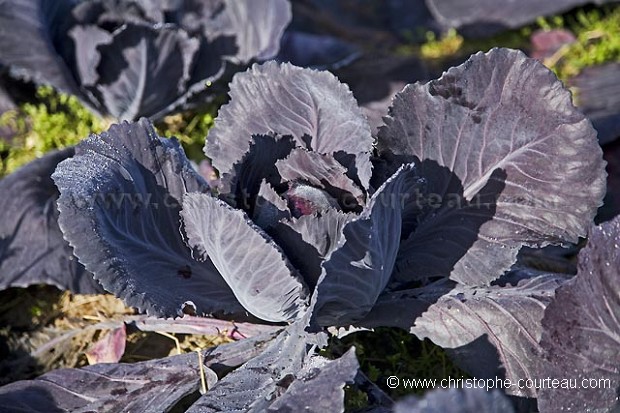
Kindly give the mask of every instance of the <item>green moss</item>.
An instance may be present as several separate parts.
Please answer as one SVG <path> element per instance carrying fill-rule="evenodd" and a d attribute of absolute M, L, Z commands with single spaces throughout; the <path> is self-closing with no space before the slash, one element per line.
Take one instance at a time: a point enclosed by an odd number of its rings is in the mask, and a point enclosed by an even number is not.
<path fill-rule="evenodd" d="M 186 112 L 168 116 L 156 125 L 159 132 L 162 136 L 171 137 L 176 137 L 183 146 L 188 158 L 197 161 L 205 158 L 203 151 L 206 137 L 210 128 L 214 125 L 214 121 L 217 110 L 217 106 L 207 107 L 206 111 L 200 113 Z"/>
<path fill-rule="evenodd" d="M 361 409 L 367 407 L 369 402 L 368 395 L 364 392 L 360 390 L 355 386 L 349 385 L 344 386 L 345 396 L 345 411 L 353 411 Z"/>
<path fill-rule="evenodd" d="M 529 47 L 530 43 L 530 38 L 535 28 L 531 26 L 527 26 L 519 29 L 505 31 L 487 39 L 470 39 L 465 42 L 462 50 L 467 55 L 475 53 L 479 51 L 487 51 L 494 47 L 502 47 L 516 49 L 525 49 Z"/>
<path fill-rule="evenodd" d="M 463 37 L 459 35 L 455 29 L 450 29 L 446 34 L 439 39 L 438 40 L 433 32 L 428 32 L 426 36 L 427 38 L 426 43 L 422 44 L 420 50 L 422 57 L 429 59 L 437 59 L 453 55 L 458 52 L 462 46 L 464 41 Z"/>
<path fill-rule="evenodd" d="M 74 145 L 92 133 L 100 133 L 108 129 L 113 121 L 99 118 L 82 105 L 76 97 L 55 92 L 51 87 L 41 87 L 37 89 L 35 101 L 22 104 L 17 110 L 8 112 L 0 116 L 0 126 L 7 126 L 17 133 L 10 143 L 0 140 L 0 177 L 9 173 L 36 158 L 52 150 L 59 149 Z M 196 160 L 204 158 L 202 151 L 207 133 L 212 126 L 220 103 L 213 104 L 201 113 L 188 112 L 169 116 L 156 125 L 163 137 L 177 136 L 190 158 Z"/>
<path fill-rule="evenodd" d="M 602 9 L 580 10 L 573 14 L 562 17 L 557 17 L 549 19 L 539 19 L 538 23 L 541 28 L 548 30 L 559 28 L 565 28 L 573 32 L 577 38 L 576 42 L 563 48 L 553 56 L 545 61 L 545 64 L 551 68 L 561 80 L 565 81 L 576 75 L 586 67 L 598 65 L 609 62 L 615 62 L 620 61 L 620 7 L 607 7 Z"/>
<path fill-rule="evenodd" d="M 523 48 L 528 46 L 529 42 L 529 38 L 533 30 L 532 26 L 519 29 L 507 31 L 486 39 L 464 39 L 455 29 L 451 29 L 439 37 L 432 32 L 426 33 L 426 42 L 419 45 L 409 43 L 401 45 L 396 48 L 395 53 L 406 56 L 414 55 L 418 55 L 427 60 L 436 60 L 462 58 L 470 55 L 479 51 L 486 51 L 494 47 Z"/>
<path fill-rule="evenodd" d="M 394 54 L 405 57 L 415 56 L 419 56 L 425 59 L 440 59 L 449 57 L 458 54 L 463 41 L 463 39 L 455 30 L 451 29 L 448 33 L 439 37 L 433 32 L 429 31 L 425 33 L 426 42 L 421 44 L 414 42 L 408 42 L 397 45 L 394 50 Z"/>
<path fill-rule="evenodd" d="M 93 114 L 80 103 L 76 97 L 55 92 L 51 87 L 41 87 L 37 89 L 35 101 L 22 104 L 17 110 L 4 113 L 0 118 L 0 125 L 9 127 L 17 133 L 10 143 L 0 141 L 0 176 L 11 172 L 28 162 L 54 149 L 59 149 L 74 145 L 91 133 L 100 133 L 109 126 L 109 122 L 102 119 Z"/>

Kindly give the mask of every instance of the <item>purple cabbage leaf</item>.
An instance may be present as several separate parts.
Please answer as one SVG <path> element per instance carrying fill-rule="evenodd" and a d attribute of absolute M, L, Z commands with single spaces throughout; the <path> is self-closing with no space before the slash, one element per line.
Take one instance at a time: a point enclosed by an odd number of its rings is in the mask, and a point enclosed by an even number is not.
<path fill-rule="evenodd" d="M 604 65 L 589 67 L 582 70 L 580 74 L 569 80 L 569 85 L 575 92 L 575 98 L 578 106 L 591 121 L 598 132 L 599 141 L 601 145 L 609 143 L 620 137 L 620 87 L 617 80 L 620 76 L 620 63 L 609 63 Z"/>
<path fill-rule="evenodd" d="M 115 125 L 100 136 L 93 135 L 78 145 L 74 157 L 59 165 L 53 177 L 61 192 L 58 202 L 60 213 L 59 223 L 69 243 L 76 246 L 75 253 L 105 289 L 124 299 L 126 303 L 150 314 L 167 317 L 185 314 L 218 314 L 244 318 L 247 312 L 265 321 L 287 321 L 295 318 L 305 310 L 308 292 L 302 280 L 275 243 L 258 227 L 254 226 L 241 210 L 236 210 L 211 195 L 207 184 L 190 165 L 177 141 L 158 137 L 151 124 L 146 119 L 139 122 Z M 254 282 L 249 282 L 244 275 L 247 268 L 254 271 Z"/>
<path fill-rule="evenodd" d="M 372 326 L 387 324 L 409 329 L 420 338 L 427 338 L 449 350 L 465 369 L 478 377 L 492 377 L 499 374 L 512 380 L 537 377 L 542 351 L 539 342 L 542 332 L 541 321 L 546 307 L 565 277 L 534 274 L 514 285 L 489 285 L 511 267 L 521 246 L 542 247 L 549 244 L 570 244 L 585 235 L 604 194 L 604 165 L 592 126 L 572 105 L 570 95 L 553 75 L 538 62 L 514 51 L 495 49 L 487 54 L 477 54 L 460 67 L 451 69 L 438 80 L 406 87 L 395 99 L 385 126 L 379 133 L 378 149 L 388 163 L 377 170 L 384 174 L 391 164 L 404 160 L 416 163 L 418 174 L 426 179 L 426 186 L 411 202 L 418 206 L 410 210 L 417 213 L 403 218 L 402 242 L 388 293 L 379 297 L 375 307 L 359 325 Z M 535 397 L 537 392 L 515 388 L 507 389 L 510 394 Z M 434 115 L 445 121 L 436 123 Z"/>
<path fill-rule="evenodd" d="M 615 411 L 620 408 L 619 394 L 620 388 L 620 295 L 620 216 L 591 229 L 587 245 L 579 254 L 578 274 L 558 289 L 552 302 L 546 309 L 542 321 L 543 332 L 541 344 L 546 361 L 540 374 L 540 379 L 555 378 L 562 387 L 541 389 L 538 402 L 541 411 Z"/>
<path fill-rule="evenodd" d="M 384 159 L 416 161 L 419 175 L 427 179 L 427 188 L 413 201 L 422 211 L 406 221 L 394 278 L 401 283 L 425 280 L 430 277 L 446 277 L 467 285 L 487 285 L 514 264 L 519 248 L 575 243 L 585 235 L 605 192 L 604 160 L 591 124 L 572 104 L 570 94 L 550 71 L 541 64 L 520 52 L 507 49 L 493 49 L 487 54 L 477 53 L 461 66 L 448 70 L 440 79 L 424 84 L 409 85 L 395 98 L 384 128 L 379 131 L 378 148 Z"/>
<path fill-rule="evenodd" d="M 68 0 L 51 1 L 41 0 L 30 1 L 24 0 L 10 0 L 3 2 L 0 12 L 0 25 L 3 29 L 3 33 L 0 37 L 0 64 L 8 68 L 12 76 L 38 84 L 52 85 L 60 91 L 69 94 L 79 94 L 79 87 L 69 68 L 68 64 L 56 50 L 57 44 L 61 47 L 67 47 L 69 43 L 56 38 L 66 27 L 64 20 L 75 2 Z"/>
<path fill-rule="evenodd" d="M 492 286 L 488 288 L 458 286 L 440 297 L 416 320 L 410 331 L 420 339 L 429 338 L 436 344 L 446 349 L 466 371 L 478 378 L 504 377 L 514 383 L 524 380 L 537 378 L 543 351 L 539 343 L 543 329 L 541 323 L 545 310 L 553 296 L 555 290 L 566 278 L 550 274 L 523 280 L 516 286 Z M 515 386 L 505 390 L 510 394 L 528 397 L 537 397 L 534 389 L 520 389 Z"/>
<path fill-rule="evenodd" d="M 204 368 L 219 376 L 223 376 L 231 370 L 256 357 L 266 348 L 273 338 L 269 335 L 255 337 L 201 351 L 200 359 L 196 352 L 137 363 L 103 363 L 82 368 L 60 369 L 45 374 L 33 380 L 19 381 L 0 387 L 0 408 L 4 411 L 45 412 L 84 411 L 125 411 L 156 412 L 168 411 L 179 403 L 183 398 L 199 391 L 201 384 L 199 359 L 204 361 Z"/>
<path fill-rule="evenodd" d="M 58 212 L 56 204 L 59 193 L 50 176 L 60 162 L 73 155 L 74 150 L 71 148 L 51 153 L 38 159 L 0 180 L 0 208 L 4 217 L 0 222 L 0 290 L 12 287 L 25 287 L 36 284 L 48 284 L 63 290 L 70 290 L 76 293 L 99 293 L 103 291 L 101 287 L 77 260 L 73 255 L 73 250 L 65 240 L 58 224 Z"/>
<path fill-rule="evenodd" d="M 134 24 L 125 24 L 115 32 L 109 43 L 101 43 L 96 49 L 99 53 L 98 74 L 93 93 L 100 97 L 100 104 L 109 114 L 118 119 L 137 119 L 143 116 L 153 116 L 157 118 L 160 111 L 167 111 L 166 106 L 184 93 L 190 77 L 191 64 L 200 42 L 190 37 L 186 33 L 170 28 L 155 29 L 151 27 Z M 88 62 L 86 67 L 91 67 L 92 63 Z M 81 33 L 75 38 L 83 38 Z"/>
<path fill-rule="evenodd" d="M 262 354 L 249 361 L 219 381 L 189 409 L 186 413 L 205 413 L 226 411 L 267 412 L 297 411 L 320 412 L 344 412 L 344 384 L 353 382 L 358 370 L 358 364 L 353 347 L 337 360 L 329 360 L 313 354 L 316 349 L 325 345 L 326 333 L 308 333 L 304 330 L 308 320 L 304 317 L 293 324 L 280 334 Z"/>
<path fill-rule="evenodd" d="M 321 413 L 326 411 L 337 412 L 344 412 L 344 404 L 345 398 L 344 385 L 353 382 L 358 371 L 358 362 L 355 356 L 355 349 L 351 348 L 342 356 L 335 360 L 329 360 L 320 356 L 311 357 L 298 374 L 295 381 L 289 385 L 286 393 L 272 404 L 268 411 L 287 411 L 292 412 L 296 411 L 313 412 Z"/>
<path fill-rule="evenodd" d="M 60 164 L 52 176 L 61 193 L 58 203 L 60 214 L 59 222 L 65 237 L 75 249 L 75 254 L 105 289 L 124 299 L 126 303 L 150 314 L 161 316 L 174 316 L 185 313 L 206 314 L 220 311 L 228 313 L 243 313 L 231 290 L 210 260 L 199 262 L 194 259 L 179 230 L 181 223 L 180 212 L 184 195 L 189 192 L 207 192 L 209 185 L 194 171 L 177 141 L 159 138 L 149 122 L 141 119 L 138 123 L 114 125 L 100 136 L 93 135 L 76 146 L 76 156 Z"/>
<path fill-rule="evenodd" d="M 281 250 L 260 227 L 254 225 L 243 211 L 234 209 L 222 201 L 207 194 L 193 193 L 185 196 L 181 214 L 187 234 L 188 245 L 194 249 L 194 256 L 201 260 L 211 260 L 221 275 L 231 287 L 238 301 L 255 316 L 266 321 L 284 321 L 295 318 L 305 307 L 305 299 L 308 293 L 303 281 Z M 245 243 L 246 248 L 238 248 Z"/>
<path fill-rule="evenodd" d="M 420 288 L 382 294 L 372 310 L 363 320 L 355 324 L 369 328 L 391 326 L 408 330 L 422 340 L 428 338 L 436 344 L 444 348 L 458 365 L 476 378 L 505 378 L 516 384 L 519 380 L 538 379 L 544 352 L 540 344 L 543 328 L 541 324 L 545 309 L 553 299 L 555 290 L 565 282 L 567 275 L 535 273 L 513 285 L 478 287 L 456 285 L 452 283 L 438 282 Z M 515 386 L 505 389 L 508 394 L 526 397 L 537 397 L 536 389 L 519 388 Z"/>

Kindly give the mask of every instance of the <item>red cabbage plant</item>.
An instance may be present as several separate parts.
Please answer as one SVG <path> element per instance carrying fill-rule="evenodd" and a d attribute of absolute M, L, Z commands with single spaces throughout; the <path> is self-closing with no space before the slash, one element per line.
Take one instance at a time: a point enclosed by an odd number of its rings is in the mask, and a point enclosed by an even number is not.
<path fill-rule="evenodd" d="M 343 411 L 343 386 L 356 380 L 358 365 L 353 349 L 337 360 L 324 359 L 315 352 L 326 344 L 327 327 L 399 327 L 450 350 L 455 359 L 475 377 L 501 376 L 514 382 L 567 375 L 566 362 L 579 357 L 574 373 L 609 377 L 612 391 L 575 394 L 568 398 L 539 389 L 515 386 L 505 389 L 508 395 L 537 398 L 543 411 L 584 406 L 595 393 L 601 410 L 616 405 L 619 382 L 617 343 L 620 303 L 617 296 L 619 253 L 618 221 L 590 230 L 605 191 L 604 163 L 592 124 L 572 105 L 570 94 L 547 68 L 517 50 L 497 49 L 477 54 L 430 83 L 408 85 L 395 98 L 378 136 L 374 138 L 349 89 L 329 73 L 269 62 L 236 75 L 230 85 L 230 102 L 221 108 L 204 150 L 219 173 L 218 186 L 210 186 L 192 167 L 176 140 L 160 138 L 147 120 L 116 125 L 100 135 L 86 138 L 51 175 L 58 190 L 58 224 L 74 255 L 104 288 L 150 316 L 169 317 L 192 314 L 277 325 L 280 331 L 204 352 L 205 366 L 214 373 L 211 387 L 186 411 Z M 198 366 L 186 355 L 130 365 L 114 364 L 52 372 L 32 381 L 16 382 L 0 389 L 0 407 L 21 399 L 26 405 L 88 410 L 166 410 L 199 388 Z M 572 244 L 591 231 L 590 244 L 581 254 L 579 275 L 544 273 L 516 267 L 519 249 Z M 405 400 L 393 407 L 399 412 L 421 403 L 437 403 L 437 411 L 466 411 L 463 406 L 506 406 L 504 396 L 462 392 L 430 394 L 427 401 Z M 18 236 L 2 238 L 11 251 Z M 593 333 L 600 337 L 596 345 L 584 345 Z M 51 167 L 60 159 L 50 157 L 40 161 Z M 592 307 L 586 315 L 577 310 L 581 304 Z M 441 399 L 455 401 L 442 408 Z"/>
<path fill-rule="evenodd" d="M 198 101 L 202 103 L 223 91 L 217 80 L 227 78 L 226 73 L 236 70 L 253 60 L 266 60 L 278 54 L 281 36 L 291 19 L 291 7 L 287 0 L 258 0 L 246 1 L 224 0 L 139 1 L 131 0 L 106 1 L 98 0 L 8 0 L 2 2 L 0 13 L 0 66 L 5 66 L 14 78 L 52 86 L 61 92 L 77 96 L 86 106 L 99 115 L 125 120 L 133 120 L 142 117 L 158 119 L 174 111 L 190 107 Z"/>

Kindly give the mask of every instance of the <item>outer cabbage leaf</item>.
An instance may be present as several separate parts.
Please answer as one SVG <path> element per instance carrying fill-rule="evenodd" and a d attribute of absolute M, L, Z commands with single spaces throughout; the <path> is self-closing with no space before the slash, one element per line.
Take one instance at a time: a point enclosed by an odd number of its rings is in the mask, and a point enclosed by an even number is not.
<path fill-rule="evenodd" d="M 553 275 L 545 275 L 522 281 L 516 286 L 499 287 L 493 286 L 487 288 L 456 286 L 453 290 L 439 298 L 421 317 L 416 319 L 411 332 L 421 339 L 428 338 L 441 347 L 448 349 L 456 349 L 452 353 L 468 372 L 478 378 L 504 377 L 516 383 L 520 380 L 537 378 L 542 358 L 542 350 L 539 343 L 542 332 L 541 322 L 545 309 L 551 300 L 555 290 L 561 283 L 563 278 Z M 510 394 L 528 397 L 536 397 L 536 389 L 519 388 L 515 386 L 505 390 Z"/>
<path fill-rule="evenodd" d="M 448 169 L 461 184 L 465 201 L 476 201 L 475 195 L 493 180 L 493 173 L 505 173 L 504 187 L 489 207 L 494 209 L 493 216 L 479 227 L 476 240 L 456 264 L 449 277 L 462 283 L 487 284 L 512 265 L 517 253 L 506 253 L 523 245 L 540 247 L 550 244 L 577 242 L 580 236 L 584 236 L 605 192 L 604 165 L 594 130 L 588 120 L 573 107 L 569 93 L 551 72 L 536 60 L 527 58 L 522 52 L 506 49 L 493 49 L 488 54 L 478 53 L 461 66 L 450 69 L 440 79 L 424 84 L 409 85 L 395 98 L 384 128 L 379 131 L 379 150 L 387 157 L 394 155 L 410 160 L 409 155 L 423 164 L 430 161 Z M 453 183 L 442 173 L 440 182 L 420 168 L 419 173 L 436 188 L 450 188 Z M 430 238 L 424 230 L 428 251 L 442 251 L 442 237 Z M 410 272 L 399 274 L 404 280 L 419 277 L 415 270 L 420 263 L 409 260 Z M 487 257 L 494 257 L 494 267 L 482 271 L 472 272 Z M 452 232 L 470 231 L 456 221 Z M 432 255 L 426 258 L 428 266 L 434 260 L 439 263 L 440 257 Z M 464 215 L 461 223 L 468 223 L 468 217 Z M 437 194 L 445 200 L 444 191 Z M 415 230 L 409 237 L 415 239 Z"/>
<path fill-rule="evenodd" d="M 325 333 L 311 334 L 304 331 L 307 324 L 307 316 L 293 324 L 283 331 L 261 355 L 251 360 L 219 381 L 189 409 L 186 413 L 202 413 L 227 411 L 262 412 L 271 411 L 269 407 L 274 407 L 274 412 L 279 405 L 286 411 L 286 406 L 292 404 L 296 406 L 300 391 L 308 390 L 324 389 L 327 381 L 340 387 L 358 368 L 352 352 L 343 356 L 344 360 L 325 365 L 317 371 L 312 371 L 316 366 L 316 357 L 312 357 L 316 344 L 325 345 Z M 324 411 L 342 411 L 342 399 L 337 389 L 332 397 L 326 398 L 325 402 L 330 404 Z M 328 375 L 329 367 L 342 369 L 333 380 L 329 380 Z M 282 404 L 278 404 L 279 397 L 283 398 Z M 319 375 L 312 380 L 313 373 Z"/>
<path fill-rule="evenodd" d="M 19 381 L 0 388 L 0 404 L 9 411 L 50 412 L 129 411 L 160 412 L 173 406 L 182 398 L 197 390 L 200 384 L 200 376 L 197 354 L 190 354 L 132 364 L 113 364 L 105 363 L 78 369 L 63 369 L 55 370 L 31 381 Z"/>
<path fill-rule="evenodd" d="M 454 287 L 455 283 L 449 280 L 441 279 L 423 287 L 409 289 L 396 291 L 387 291 L 389 288 L 380 295 L 372 309 L 363 319 L 353 324 L 362 328 L 395 327 L 405 330 L 409 330 L 416 319 L 421 316 L 432 304 L 437 302 L 443 296 L 449 294 Z"/>
<path fill-rule="evenodd" d="M 585 68 L 581 73 L 570 80 L 569 84 L 573 88 L 577 105 L 592 122 L 598 133 L 598 138 L 601 145 L 612 142 L 620 136 L 620 84 L 617 80 L 620 76 L 620 63 L 610 63 L 605 65 Z"/>
<path fill-rule="evenodd" d="M 291 320 L 305 309 L 308 292 L 303 282 L 277 244 L 248 218 L 244 212 L 234 209 L 222 201 L 207 194 L 195 194 L 185 195 L 181 214 L 190 247 L 194 249 L 194 255 L 202 260 L 210 259 L 231 288 L 238 300 L 250 313 L 263 320 L 277 322 Z"/>
<path fill-rule="evenodd" d="M 217 79 L 225 73 L 226 61 L 238 65 L 244 65 L 253 60 L 266 60 L 272 58 L 278 52 L 280 39 L 291 18 L 291 6 L 287 0 L 260 0 L 256 1 L 211 0 L 199 2 L 182 2 L 180 8 L 178 2 L 172 6 L 168 5 L 165 16 L 173 16 L 170 22 L 178 24 L 187 31 L 197 35 L 200 31 L 201 45 L 197 55 L 188 93 L 193 103 L 203 104 L 206 93 L 212 93 L 206 86 L 207 81 Z M 223 94 L 225 90 L 215 89 Z M 184 103 L 185 98 L 178 103 Z"/>
<path fill-rule="evenodd" d="M 248 1 L 224 0 L 225 7 L 223 11 L 215 16 L 214 26 L 220 31 L 220 35 L 235 36 L 237 49 L 234 54 L 227 57 L 234 63 L 247 63 L 253 59 L 262 60 L 269 60 L 278 53 L 281 38 L 292 17 L 291 6 L 287 0 L 258 0 Z M 213 36 L 213 30 L 206 27 L 208 36 Z"/>
<path fill-rule="evenodd" d="M 341 413 L 345 411 L 344 397 L 345 399 L 344 384 L 353 382 L 358 371 L 359 364 L 355 355 L 355 348 L 351 348 L 341 357 L 335 360 L 329 360 L 319 356 L 311 357 L 305 366 L 296 376 L 296 380 L 288 387 L 287 391 L 270 406 L 268 412 L 298 412 L 321 413 L 326 412 Z"/>
<path fill-rule="evenodd" d="M 620 351 L 620 241 L 620 217 L 592 229 L 587 245 L 579 254 L 578 275 L 557 289 L 555 300 L 547 307 L 542 321 L 543 331 L 541 342 L 548 364 L 545 364 L 540 377 L 571 381 L 572 388 L 544 389 L 539 396 L 540 411 L 579 411 L 610 412 L 620 409 Z"/>
<path fill-rule="evenodd" d="M 15 382 L 0 388 L 0 408 L 4 411 L 45 412 L 93 412 L 124 411 L 157 412 L 168 411 L 184 397 L 199 390 L 200 384 L 200 371 L 198 354 L 193 353 L 142 362 L 126 364 L 99 364 L 79 369 L 59 369 L 45 374 L 33 380 Z M 205 367 L 220 375 L 256 356 L 264 348 L 269 337 L 262 336 L 216 347 L 201 352 Z"/>
<path fill-rule="evenodd" d="M 78 93 L 78 88 L 66 64 L 57 53 L 54 47 L 54 33 L 61 24 L 61 20 L 72 3 L 72 0 L 3 0 L 0 9 L 0 60 L 0 64 L 9 68 L 13 76 L 38 84 L 53 85 L 62 92 L 73 94 Z"/>
<path fill-rule="evenodd" d="M 68 289 L 76 293 L 99 293 L 103 291 L 101 287 L 76 259 L 73 255 L 73 250 L 64 239 L 57 222 L 58 214 L 56 203 L 59 193 L 50 176 L 58 164 L 75 153 L 71 147 L 62 151 L 54 152 L 34 161 L 0 181 L 0 208 L 3 212 L 3 218 L 0 222 L 0 289 L 11 287 L 25 287 L 35 284 L 51 284 L 63 290 Z"/>
<path fill-rule="evenodd" d="M 460 29 L 472 35 L 481 36 L 491 35 L 496 32 L 510 28 L 518 28 L 533 22 L 539 17 L 560 14 L 570 9 L 590 3 L 602 4 L 611 2 L 615 0 L 556 0 L 548 2 L 544 2 L 533 0 L 522 0 L 518 2 L 507 0 L 427 0 L 428 6 L 433 16 L 443 25 Z"/>
<path fill-rule="evenodd" d="M 600 208 L 599 213 L 596 219 L 600 222 L 612 219 L 616 216 L 620 214 L 620 141 L 617 141 L 606 147 L 604 153 L 604 157 L 608 163 L 606 169 L 608 173 L 608 191 L 606 196 L 604 205 Z"/>
<path fill-rule="evenodd" d="M 99 75 L 97 89 L 101 95 L 103 102 L 110 114 L 119 119 L 130 120 L 168 110 L 166 106 L 182 93 L 189 78 L 194 54 L 199 46 L 198 41 L 189 37 L 182 31 L 164 27 L 156 29 L 150 27 L 128 24 L 115 33 L 110 44 L 104 44 L 98 47 L 101 56 L 101 60 L 97 70 Z"/>
<path fill-rule="evenodd" d="M 239 411 L 256 412 L 265 411 L 278 395 L 303 367 L 304 362 L 309 356 L 309 348 L 303 320 L 299 320 L 290 326 L 277 337 L 261 355 L 251 360 L 222 379 L 192 406 L 186 413 L 199 413 L 229 411 Z"/>
<path fill-rule="evenodd" d="M 372 139 L 368 125 L 349 89 L 328 72 L 319 72 L 308 69 L 303 69 L 284 63 L 269 62 L 262 65 L 254 65 L 249 71 L 235 75 L 230 86 L 231 102 L 221 108 L 215 125 L 211 130 L 204 150 L 220 173 L 231 173 L 233 165 L 240 161 L 249 150 L 253 135 L 275 133 L 292 136 L 299 147 L 330 155 L 338 153 L 351 155 L 348 163 L 343 165 L 359 182 L 363 188 L 367 188 L 371 173 L 369 154 L 372 148 Z"/>
<path fill-rule="evenodd" d="M 502 268 L 497 267 L 498 263 L 514 262 L 518 248 L 501 247 L 496 249 L 486 238 L 479 239 L 481 226 L 492 220 L 497 210 L 496 202 L 505 186 L 506 174 L 499 169 L 494 171 L 484 187 L 469 201 L 463 196 L 463 189 L 457 177 L 445 167 L 439 167 L 434 161 L 424 161 L 416 167 L 419 176 L 432 177 L 409 201 L 410 206 L 403 218 L 402 240 L 397 260 L 394 278 L 397 284 L 405 284 L 419 282 L 425 283 L 434 278 L 442 278 L 451 273 L 458 281 L 477 285 L 486 281 L 479 274 L 487 274 L 491 277 L 501 274 Z"/>
<path fill-rule="evenodd" d="M 159 138 L 150 123 L 144 119 L 138 122 L 114 125 L 100 136 L 93 135 L 77 146 L 75 157 L 60 164 L 52 177 L 62 193 L 58 201 L 60 227 L 82 263 L 90 270 L 105 289 L 124 299 L 126 303 L 150 314 L 161 316 L 176 316 L 186 306 L 188 311 L 194 310 L 199 314 L 218 312 L 244 313 L 244 309 L 236 300 L 231 290 L 210 261 L 201 263 L 193 259 L 180 231 L 180 215 L 182 196 L 188 192 L 203 192 L 208 190 L 206 183 L 195 172 L 177 141 Z"/>
<path fill-rule="evenodd" d="M 393 408 L 393 413 L 408 413 L 412 412 L 421 413 L 471 413 L 475 412 L 484 413 L 510 413 L 515 411 L 509 399 L 498 390 L 488 391 L 481 389 L 439 389 L 428 392 L 422 399 L 412 396 L 396 403 Z"/>
<path fill-rule="evenodd" d="M 75 0 L 7 0 L 2 2 L 0 25 L 3 34 L 0 38 L 0 65 L 10 67 L 12 76 L 55 87 L 63 92 L 75 95 L 97 114 L 114 116 L 119 119 L 137 119 L 140 115 L 158 119 L 178 108 L 188 108 L 205 102 L 217 93 L 223 93 L 223 85 L 209 86 L 223 76 L 227 67 L 232 71 L 254 59 L 267 59 L 277 54 L 281 35 L 292 17 L 288 0 L 235 1 L 229 0 L 156 2 L 127 0 L 106 1 L 100 0 L 81 1 Z"/>
<path fill-rule="evenodd" d="M 360 216 L 345 225 L 337 247 L 326 259 L 322 266 L 323 270 L 315 293 L 316 301 L 313 317 L 322 326 L 347 325 L 361 318 L 369 312 L 391 277 L 399 246 L 404 203 L 401 198 L 415 189 L 418 182 L 414 166 L 410 164 L 402 167 L 374 194 Z"/>

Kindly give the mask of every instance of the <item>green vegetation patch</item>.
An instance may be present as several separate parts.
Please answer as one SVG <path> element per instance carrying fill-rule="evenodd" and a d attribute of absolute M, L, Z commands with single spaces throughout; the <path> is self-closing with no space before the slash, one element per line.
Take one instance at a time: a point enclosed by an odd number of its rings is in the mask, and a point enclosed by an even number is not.
<path fill-rule="evenodd" d="M 399 45 L 394 52 L 401 55 L 418 55 L 427 60 L 436 60 L 464 58 L 479 51 L 486 51 L 494 47 L 507 47 L 527 50 L 531 47 L 530 37 L 537 30 L 567 29 L 577 37 L 574 43 L 565 46 L 544 62 L 561 80 L 566 81 L 587 67 L 599 65 L 609 62 L 620 61 L 620 6 L 610 6 L 601 8 L 583 8 L 574 10 L 566 14 L 544 18 L 539 18 L 535 24 L 518 29 L 506 31 L 487 39 L 466 39 L 452 28 L 439 37 L 432 32 L 426 33 L 426 42 L 419 45 L 411 43 Z"/>
<path fill-rule="evenodd" d="M 185 152 L 189 158 L 196 161 L 204 158 L 203 149 L 208 132 L 214 124 L 214 120 L 217 112 L 217 106 L 207 107 L 206 112 L 197 113 L 191 112 L 187 112 L 171 115 L 166 117 L 160 122 L 156 126 L 161 135 L 167 137 L 176 137 L 180 142 L 184 148 Z"/>
<path fill-rule="evenodd" d="M 103 119 L 94 114 L 81 103 L 76 97 L 56 92 L 53 88 L 45 86 L 37 89 L 34 101 L 21 104 L 17 110 L 7 112 L 0 116 L 0 125 L 15 131 L 15 136 L 9 141 L 0 140 L 0 177 L 10 173 L 18 168 L 50 151 L 75 145 L 93 133 L 97 134 L 107 130 L 114 121 L 113 119 Z M 162 136 L 170 137 L 174 136 L 180 141 L 189 157 L 195 160 L 204 159 L 202 151 L 208 130 L 213 126 L 219 103 L 214 103 L 200 112 L 186 112 L 168 116 L 156 125 Z"/>
<path fill-rule="evenodd" d="M 602 9 L 580 10 L 573 14 L 546 19 L 539 19 L 538 24 L 543 30 L 551 30 L 557 28 L 564 28 L 573 32 L 577 38 L 576 42 L 565 46 L 545 62 L 558 76 L 561 80 L 565 81 L 578 74 L 586 67 L 600 65 L 604 63 L 620 61 L 620 7 L 607 7 Z"/>
<path fill-rule="evenodd" d="M 76 97 L 55 92 L 51 87 L 41 87 L 37 89 L 35 101 L 21 104 L 18 110 L 6 112 L 0 118 L 0 125 L 8 127 L 17 133 L 10 143 L 0 141 L 0 176 L 11 172 L 28 162 L 50 151 L 74 145 L 91 133 L 99 133 L 108 128 L 110 122 L 99 118 L 83 106 Z"/>

